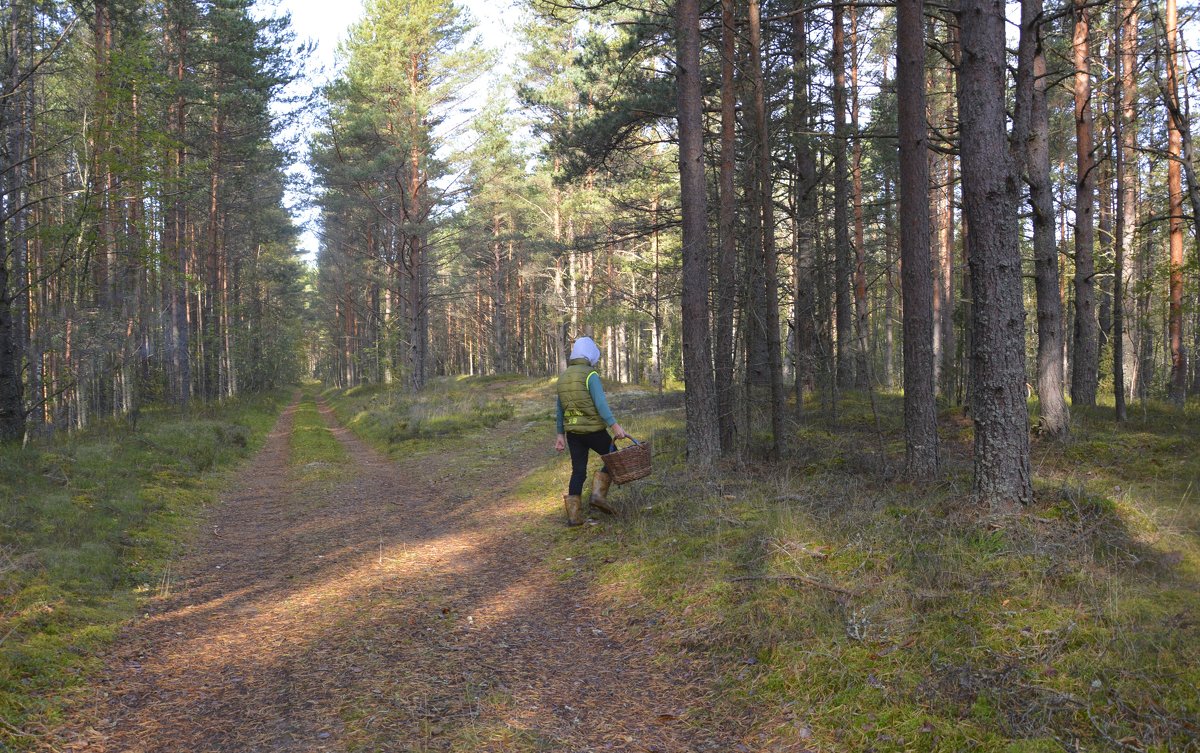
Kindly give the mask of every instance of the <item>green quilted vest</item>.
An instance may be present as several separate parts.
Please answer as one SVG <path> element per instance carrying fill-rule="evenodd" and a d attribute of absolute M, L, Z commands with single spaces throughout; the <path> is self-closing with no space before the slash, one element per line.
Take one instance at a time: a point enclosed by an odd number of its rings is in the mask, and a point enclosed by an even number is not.
<path fill-rule="evenodd" d="M 588 390 L 588 380 L 591 375 L 597 373 L 586 360 L 581 358 L 570 361 L 568 367 L 558 380 L 557 389 L 563 409 L 565 431 L 569 433 L 589 433 L 605 429 L 606 424 L 599 414 Z"/>

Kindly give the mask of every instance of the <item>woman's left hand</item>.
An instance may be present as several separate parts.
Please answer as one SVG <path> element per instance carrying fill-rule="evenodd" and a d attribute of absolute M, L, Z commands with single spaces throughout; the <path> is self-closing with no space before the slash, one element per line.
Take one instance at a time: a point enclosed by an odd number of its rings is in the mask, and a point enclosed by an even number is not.
<path fill-rule="evenodd" d="M 620 439 L 628 437 L 627 433 L 625 431 L 620 425 L 619 423 L 615 423 L 610 427 L 613 431 L 615 439 Z"/>
<path fill-rule="evenodd" d="M 555 449 L 560 452 L 564 450 L 566 446 L 566 439 L 564 434 L 558 434 L 556 438 L 555 445 Z"/>

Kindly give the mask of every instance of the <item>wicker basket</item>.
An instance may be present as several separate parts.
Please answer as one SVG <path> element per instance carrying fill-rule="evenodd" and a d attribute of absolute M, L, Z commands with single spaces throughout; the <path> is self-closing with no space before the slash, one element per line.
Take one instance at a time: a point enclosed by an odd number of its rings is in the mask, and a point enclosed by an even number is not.
<path fill-rule="evenodd" d="M 631 437 L 626 437 L 634 443 L 630 446 L 605 454 L 602 458 L 613 481 L 618 485 L 646 477 L 651 474 L 651 447 L 649 442 L 639 442 Z"/>

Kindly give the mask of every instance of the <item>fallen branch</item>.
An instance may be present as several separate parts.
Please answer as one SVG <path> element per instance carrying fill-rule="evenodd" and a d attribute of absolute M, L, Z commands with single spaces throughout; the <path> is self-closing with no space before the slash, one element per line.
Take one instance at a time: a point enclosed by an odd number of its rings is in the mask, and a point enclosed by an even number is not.
<path fill-rule="evenodd" d="M 853 591 L 806 576 L 800 575 L 765 575 L 763 576 L 741 576 L 730 578 L 731 582 L 751 581 L 758 580 L 786 582 L 798 582 L 845 596 L 857 596 Z"/>

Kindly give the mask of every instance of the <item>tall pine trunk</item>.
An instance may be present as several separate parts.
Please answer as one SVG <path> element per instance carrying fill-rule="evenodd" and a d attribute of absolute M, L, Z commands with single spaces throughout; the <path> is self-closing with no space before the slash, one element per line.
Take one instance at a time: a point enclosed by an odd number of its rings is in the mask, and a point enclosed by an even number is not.
<path fill-rule="evenodd" d="M 854 140 L 851 169 L 854 228 L 854 278 L 853 282 L 855 307 L 855 385 L 860 389 L 867 389 L 870 385 L 870 373 L 868 365 L 868 309 L 862 173 L 863 147 L 860 131 L 859 84 L 858 15 L 856 5 L 850 4 L 850 53 L 851 63 L 850 72 L 851 126 L 850 131 Z"/>
<path fill-rule="evenodd" d="M 499 215 L 493 215 L 493 237 L 490 244 L 491 252 L 491 271 L 490 290 L 493 311 L 492 324 L 492 343 L 494 350 L 493 368 L 496 373 L 508 373 L 512 370 L 508 340 L 508 320 L 505 289 L 505 283 L 507 275 L 506 262 L 502 240 L 503 220 Z"/>
<path fill-rule="evenodd" d="M 1005 18 L 1002 0 L 963 0 L 958 11 L 962 56 L 959 99 L 964 213 L 973 305 L 973 390 L 971 406 L 975 426 L 973 491 L 978 500 L 1000 511 L 1033 501 L 1029 451 L 1029 426 L 1025 394 L 1024 311 L 1017 220 L 1018 177 L 1008 157 L 1005 102 Z"/>
<path fill-rule="evenodd" d="M 1180 161 L 1182 156 L 1182 133 L 1173 117 L 1168 117 L 1169 258 L 1168 339 L 1171 364 L 1168 391 L 1171 402 L 1182 408 L 1186 395 L 1187 364 L 1183 343 L 1183 242 L 1184 228 L 1182 174 Z M 1167 96 L 1174 110 L 1179 111 L 1177 43 L 1177 11 L 1176 0 L 1166 0 L 1166 16 Z"/>
<path fill-rule="evenodd" d="M 688 460 L 699 467 L 709 467 L 720 452 L 715 387 L 712 363 L 708 302 L 709 285 L 706 188 L 703 147 L 703 95 L 700 64 L 700 31 L 699 0 L 679 0 L 676 7 L 677 91 L 680 178 L 682 221 L 682 334 L 685 387 L 686 440 Z"/>
<path fill-rule="evenodd" d="M 188 3 L 175 0 L 169 4 L 170 17 L 168 45 L 172 56 L 170 63 L 175 91 L 169 114 L 170 131 L 174 144 L 172 150 L 170 173 L 173 182 L 170 193 L 166 235 L 168 239 L 165 257 L 171 260 L 175 266 L 170 287 L 172 362 L 173 399 L 177 405 L 186 405 L 191 395 L 192 384 L 188 306 L 188 248 L 186 234 L 186 209 L 183 199 L 186 157 L 186 102 L 184 91 L 187 73 L 186 57 L 187 41 L 187 29 L 185 15 Z"/>
<path fill-rule="evenodd" d="M 1076 135 L 1076 194 L 1074 246 L 1075 254 L 1074 289 L 1075 293 L 1074 342 L 1071 388 L 1072 402 L 1076 405 L 1095 406 L 1098 374 L 1099 340 L 1096 299 L 1094 245 L 1095 241 L 1094 201 L 1096 178 L 1091 97 L 1090 54 L 1087 0 L 1074 0 L 1073 58 L 1075 67 L 1074 86 L 1074 108 Z"/>
<path fill-rule="evenodd" d="M 917 479 L 936 475 L 938 464 L 937 418 L 935 394 L 933 325 L 933 280 L 931 271 L 928 139 L 925 82 L 924 0 L 899 0 L 897 8 L 897 95 L 900 181 L 900 243 L 903 308 L 904 402 L 906 452 L 906 475 Z"/>
<path fill-rule="evenodd" d="M 851 246 L 848 211 L 849 198 L 849 185 L 847 107 L 844 7 L 839 1 L 833 5 L 833 33 L 832 46 L 834 130 L 833 148 L 834 156 L 834 202 L 833 221 L 834 227 L 836 339 L 836 386 L 849 389 L 855 382 L 850 357 L 854 341 L 854 329 L 851 298 L 851 273 L 853 253 Z"/>
<path fill-rule="evenodd" d="M 734 74 L 736 47 L 736 32 L 732 0 L 722 0 L 721 117 L 719 196 L 719 252 L 718 256 L 714 354 L 720 445 L 726 454 L 733 449 L 735 434 L 733 395 L 734 371 L 734 347 L 733 328 L 736 276 L 736 240 L 734 233 L 736 202 L 735 182 L 736 94 Z"/>
<path fill-rule="evenodd" d="M 1127 417 L 1124 361 L 1126 341 L 1125 326 L 1126 280 L 1125 263 L 1133 257 L 1135 232 L 1137 224 L 1136 189 L 1137 172 L 1136 109 L 1137 0 L 1119 0 L 1118 5 L 1121 20 L 1119 35 L 1119 64 L 1117 77 L 1119 111 L 1115 119 L 1118 145 L 1116 170 L 1118 186 L 1114 254 L 1113 311 L 1113 382 L 1116 421 L 1125 421 Z"/>
<path fill-rule="evenodd" d="M 19 440 L 25 430 L 24 385 L 21 370 L 21 330 L 18 310 L 19 292 L 24 283 L 15 267 L 16 256 L 9 243 L 9 236 L 17 234 L 10 226 L 9 210 L 6 205 L 0 212 L 0 442 Z M 7 204 L 22 205 L 24 194 L 22 156 L 19 150 L 12 148 L 24 135 L 19 132 L 27 126 L 20 114 L 21 87 L 23 76 L 20 45 L 3 44 L 5 56 L 0 62 L 0 72 L 4 77 L 0 84 L 0 137 L 5 148 L 0 148 L 0 196 L 4 196 Z M 17 27 L 22 19 L 25 3 L 18 3 L 14 8 L 13 26 Z M 14 27 L 13 37 L 18 36 Z"/>
<path fill-rule="evenodd" d="M 771 150 L 767 118 L 759 0 L 749 0 L 750 48 L 754 95 L 754 113 L 757 151 L 756 156 L 757 189 L 760 195 L 759 203 L 762 213 L 762 244 L 760 252 L 765 285 L 765 306 L 764 319 L 768 356 L 769 382 L 771 393 L 772 456 L 777 459 L 781 456 L 785 443 L 783 423 L 785 410 L 779 318 L 777 256 L 776 252 Z"/>
<path fill-rule="evenodd" d="M 797 416 L 802 413 L 804 392 L 813 387 L 814 367 L 816 296 L 813 275 L 815 255 L 817 211 L 817 190 L 816 161 L 808 132 L 811 128 L 811 109 L 809 105 L 809 74 L 805 0 L 794 0 L 792 22 L 793 50 L 793 130 L 795 145 L 797 185 L 796 190 L 794 307 L 795 395 Z"/>
<path fill-rule="evenodd" d="M 8 251 L 5 236 L 7 230 L 5 221 L 0 218 L 0 442 L 18 440 L 23 436 L 25 419 L 23 403 L 23 384 L 20 371 L 20 356 L 18 348 L 18 337 L 13 314 L 13 305 L 15 297 L 12 293 L 8 264 Z"/>
<path fill-rule="evenodd" d="M 750 421 L 750 412 L 754 404 L 753 396 L 754 388 L 770 386 L 770 362 L 768 342 L 769 329 L 766 322 L 767 286 L 764 258 L 763 193 L 760 188 L 758 154 L 764 135 L 760 133 L 758 120 L 755 116 L 756 86 L 757 77 L 754 73 L 754 57 L 749 33 L 744 37 L 737 69 L 740 74 L 739 87 L 743 101 L 745 138 L 748 153 L 741 164 L 744 196 L 744 234 L 743 295 L 740 320 L 744 333 L 747 395 L 745 420 Z"/>
<path fill-rule="evenodd" d="M 1032 214 L 1038 337 L 1037 362 L 1037 388 L 1041 410 L 1041 430 L 1046 436 L 1056 438 L 1064 436 L 1069 432 L 1069 413 L 1063 393 L 1065 375 L 1061 356 L 1064 345 L 1064 332 L 1062 302 L 1059 294 L 1058 253 L 1054 233 L 1053 187 L 1051 182 L 1049 142 L 1049 114 L 1046 95 L 1046 58 L 1041 36 L 1043 8 L 1042 0 L 1025 0 L 1022 4 L 1013 146 L 1017 158 L 1022 161 L 1029 189 Z"/>

